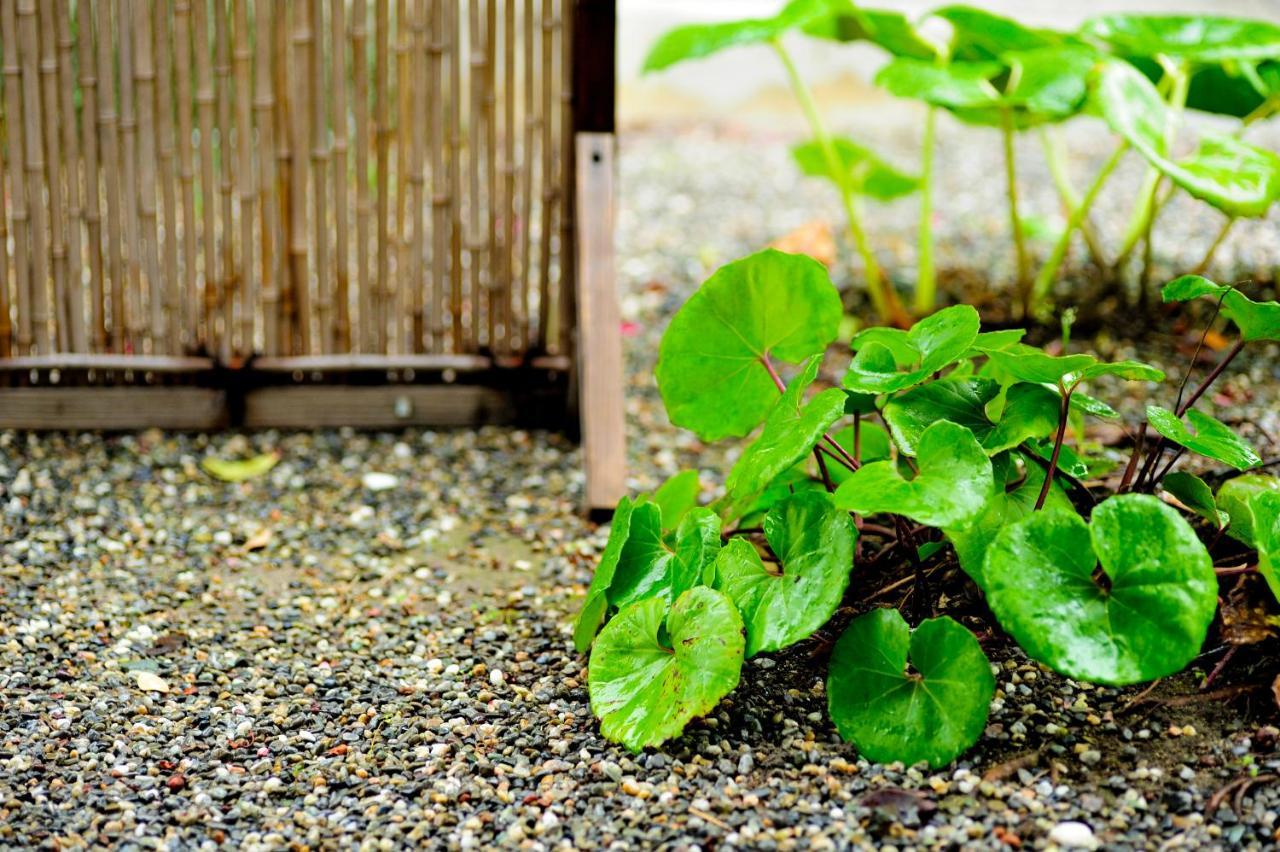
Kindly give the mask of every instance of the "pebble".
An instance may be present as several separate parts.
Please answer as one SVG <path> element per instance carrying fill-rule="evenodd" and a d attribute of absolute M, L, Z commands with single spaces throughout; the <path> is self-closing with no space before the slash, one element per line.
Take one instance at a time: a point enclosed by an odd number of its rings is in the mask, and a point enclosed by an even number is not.
<path fill-rule="evenodd" d="M 1082 822 L 1074 821 L 1066 821 L 1056 824 L 1048 834 L 1048 841 L 1064 849 L 1075 849 L 1092 850 L 1097 848 L 1098 843 L 1093 831 L 1090 826 Z"/>

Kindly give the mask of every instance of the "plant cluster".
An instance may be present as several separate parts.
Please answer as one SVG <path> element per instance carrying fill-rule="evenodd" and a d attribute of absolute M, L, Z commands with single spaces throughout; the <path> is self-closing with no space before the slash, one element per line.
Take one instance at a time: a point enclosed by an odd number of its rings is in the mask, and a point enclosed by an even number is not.
<path fill-rule="evenodd" d="M 1164 286 L 1166 302 L 1208 299 L 1238 328 L 1239 340 L 1197 386 L 1184 377 L 1170 407 L 1157 404 L 1165 373 L 1137 361 L 1103 362 L 1088 354 L 1055 355 L 1023 343 L 1021 330 L 981 331 L 978 313 L 966 305 L 946 308 L 904 330 L 877 326 L 856 334 L 840 386 L 820 389 L 820 367 L 837 337 L 842 304 L 824 266 L 808 257 L 767 250 L 719 268 L 680 308 L 662 338 L 655 378 L 671 421 L 709 442 L 756 433 L 725 477 L 723 497 L 701 506 L 697 471 L 681 472 L 651 495 L 622 500 L 573 633 L 578 649 L 589 652 L 590 702 L 605 736 L 636 751 L 676 737 L 690 720 L 707 713 L 738 684 L 744 660 L 801 642 L 829 624 L 840 609 L 868 609 L 862 574 L 872 564 L 914 563 L 917 579 L 934 566 L 955 562 L 982 593 L 996 621 L 1032 658 L 1073 679 L 1109 685 L 1133 684 L 1176 673 L 1197 657 L 1218 608 L 1219 583 L 1211 548 L 1233 547 L 1280 596 L 1280 479 L 1258 472 L 1232 476 L 1218 487 L 1175 466 L 1190 453 L 1242 473 L 1264 465 L 1245 439 L 1195 405 L 1246 345 L 1280 339 L 1280 303 L 1252 301 L 1237 289 L 1188 275 Z M 989 662 L 973 633 L 947 615 L 910 626 L 897 609 L 866 611 L 847 626 L 831 652 L 827 683 L 830 716 L 840 734 L 870 760 L 945 765 L 975 742 L 983 731 L 995 685 Z M 1127 465 L 1115 470 L 1106 489 L 1082 483 L 1105 474 L 1104 461 L 1080 438 L 1086 418 L 1118 419 L 1112 406 L 1085 391 L 1103 377 L 1124 381 L 1151 401 Z"/>
<path fill-rule="evenodd" d="M 1161 209 L 1178 190 L 1221 210 L 1226 221 L 1195 272 L 1203 272 L 1236 219 L 1263 216 L 1280 194 L 1280 156 L 1240 138 L 1246 127 L 1280 110 L 1280 25 L 1214 16 L 1109 15 L 1090 19 L 1073 33 L 1026 27 L 1013 20 L 967 6 L 945 6 L 915 22 L 896 12 L 860 8 L 849 0 L 791 0 L 775 17 L 677 27 L 651 47 L 644 67 L 651 72 L 743 44 L 767 44 L 777 53 L 814 138 L 792 150 L 801 171 L 830 181 L 839 193 L 873 307 L 882 320 L 905 329 L 911 316 L 878 265 L 864 222 L 863 202 L 919 193 L 918 258 L 913 314 L 925 316 L 936 307 L 936 280 L 931 233 L 936 111 L 945 110 L 966 123 L 999 129 L 1005 159 L 1010 230 L 1016 253 L 1017 287 L 1025 315 L 1045 314 L 1075 233 L 1080 232 L 1096 265 L 1113 284 L 1140 245 L 1145 256 L 1137 291 L 1145 298 L 1154 225 Z M 791 32 L 843 42 L 873 42 L 892 57 L 874 79 L 889 93 L 926 104 L 919 175 L 905 174 L 859 142 L 832 134 L 781 38 Z M 1032 129 L 1038 134 L 1068 221 L 1035 274 L 1024 217 L 1020 214 L 1014 136 Z M 1119 161 L 1129 151 L 1136 151 L 1149 166 L 1116 255 L 1108 259 L 1088 213 Z M 1116 150 L 1081 193 L 1070 181 L 1063 142 L 1053 126 L 1082 113 L 1101 117 L 1118 137 Z M 1183 157 L 1181 118 L 1187 108 L 1239 118 L 1233 133 L 1201 133 L 1193 150 Z M 930 36 L 930 25 L 938 20 L 950 25 L 950 39 L 941 42 Z"/>

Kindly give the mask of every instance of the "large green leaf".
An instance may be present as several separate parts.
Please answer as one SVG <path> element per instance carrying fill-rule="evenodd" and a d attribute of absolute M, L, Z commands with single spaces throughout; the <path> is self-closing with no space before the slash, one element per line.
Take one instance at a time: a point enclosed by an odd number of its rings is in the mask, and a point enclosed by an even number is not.
<path fill-rule="evenodd" d="M 1224 463 L 1238 470 L 1245 470 L 1261 464 L 1261 459 L 1249 444 L 1222 422 L 1195 409 L 1189 410 L 1186 415 L 1190 428 L 1170 410 L 1150 404 L 1146 410 L 1147 417 L 1153 428 L 1166 439 L 1189 450 Z"/>
<path fill-rule="evenodd" d="M 1060 422 L 1061 395 L 1057 392 L 1035 383 L 1018 383 L 1008 389 L 1005 406 L 998 423 L 982 439 L 983 447 L 990 455 L 1016 447 L 1028 440 L 1041 439 L 1054 434 Z"/>
<path fill-rule="evenodd" d="M 839 185 L 842 180 L 846 180 L 850 189 L 857 194 L 885 201 L 911 194 L 919 188 L 920 178 L 900 170 L 866 147 L 844 137 L 838 137 L 832 140 L 837 159 L 843 171 L 844 175 L 831 175 L 821 144 L 811 140 L 792 147 L 792 155 L 802 172 L 809 176 L 825 178 Z"/>
<path fill-rule="evenodd" d="M 588 668 L 588 683 L 592 710 L 601 722 L 602 736 L 637 752 L 680 735 L 688 722 L 711 711 L 738 684 L 743 658 L 743 624 L 736 608 L 724 594 L 707 587 L 698 587 L 684 593 L 670 608 L 660 599 L 647 599 L 623 609 L 605 628 L 595 642 Z M 664 619 L 669 646 L 661 638 Z"/>
<path fill-rule="evenodd" d="M 940 57 L 942 49 L 921 32 L 905 15 L 896 11 L 860 8 L 849 0 L 830 0 L 830 10 L 828 15 L 815 19 L 802 28 L 807 35 L 844 42 L 859 41 L 872 42 L 895 56 L 904 56 L 930 60 Z"/>
<path fill-rule="evenodd" d="M 761 433 L 744 451 L 729 473 L 725 484 L 726 494 L 721 506 L 722 517 L 735 517 L 748 507 L 770 484 L 774 479 L 806 457 L 828 429 L 844 415 L 845 395 L 840 389 L 831 388 L 821 392 L 808 402 L 804 402 L 804 393 L 816 377 L 821 358 L 814 357 L 788 386 L 768 415 Z"/>
<path fill-rule="evenodd" d="M 854 620 L 836 643 L 830 660 L 827 689 L 829 713 L 839 733 L 870 761 L 914 764 L 922 761 L 935 768 L 951 762 L 974 743 L 984 731 L 995 686 L 991 668 L 974 635 L 948 616 L 924 621 L 913 632 L 896 609 L 876 609 Z"/>
<path fill-rule="evenodd" d="M 1003 60 L 1009 53 L 1047 48 L 1059 45 L 1063 39 L 1063 35 L 1046 30 L 1028 28 L 1014 20 L 982 9 L 964 5 L 947 5 L 928 14 L 948 21 L 952 27 L 951 58 L 964 61 L 987 60 Z"/>
<path fill-rule="evenodd" d="M 982 511 L 994 483 L 991 462 L 969 429 L 944 420 L 933 424 L 921 435 L 917 448 L 919 474 L 912 480 L 905 480 L 893 462 L 881 461 L 864 465 L 836 490 L 835 498 L 838 508 L 863 514 L 897 513 L 932 526 L 962 526 L 976 518 Z"/>
<path fill-rule="evenodd" d="M 1000 63 L 982 62 L 954 62 L 942 64 L 933 61 L 902 57 L 891 60 L 876 74 L 875 83 L 897 97 L 912 99 L 951 110 L 979 109 L 999 104 L 1000 94 L 991 81 L 1002 73 L 1004 67 Z"/>
<path fill-rule="evenodd" d="M 695 470 L 684 470 L 668 478 L 653 494 L 651 498 L 652 502 L 658 506 L 662 514 L 664 529 L 673 529 L 678 526 L 683 517 L 692 509 L 697 506 L 700 492 L 699 473 Z"/>
<path fill-rule="evenodd" d="M 1003 100 L 1014 108 L 1049 119 L 1060 120 L 1078 113 L 1087 99 L 1089 75 L 1098 61 L 1098 56 L 1093 50 L 1077 45 L 1058 45 L 1017 51 L 1005 55 L 1004 59 L 1013 69 L 1015 86 L 1005 93 Z"/>
<path fill-rule="evenodd" d="M 879 394 L 903 390 L 920 383 L 936 372 L 959 361 L 974 343 L 980 326 L 980 321 L 976 310 L 966 304 L 946 308 L 917 322 L 907 331 L 878 329 L 875 337 L 858 336 L 853 343 L 860 345 L 844 378 L 844 387 L 860 393 Z M 904 373 L 897 370 L 904 363 L 908 367 Z"/>
<path fill-rule="evenodd" d="M 1199 651 L 1216 608 L 1217 584 L 1210 555 L 1187 522 L 1171 507 L 1148 495 L 1127 494 L 1109 498 L 1094 509 L 1090 524 L 1067 512 L 1039 512 L 1004 529 L 989 547 L 983 570 L 988 603 L 999 621 L 1031 657 L 1074 679 L 1121 686 L 1162 677 L 1182 669 Z M 1101 583 L 1092 576 L 1099 562 L 1106 576 Z"/>
<path fill-rule="evenodd" d="M 802 491 L 773 507 L 764 520 L 765 535 L 772 550 L 782 562 L 775 570 L 767 569 L 755 548 L 745 539 L 735 538 L 721 551 L 716 563 L 716 586 L 732 599 L 742 615 L 747 630 L 746 655 L 778 650 L 808 637 L 833 615 L 845 592 L 851 571 L 856 531 L 848 514 L 836 509 L 826 493 Z"/>
<path fill-rule="evenodd" d="M 1109 14 L 1087 20 L 1079 30 L 1081 36 L 1117 55 L 1129 58 L 1167 56 L 1198 63 L 1221 63 L 1280 58 L 1280 26 L 1266 21 L 1229 18 L 1209 15 L 1182 16 L 1174 15 Z"/>
<path fill-rule="evenodd" d="M 1101 112 L 1113 130 L 1122 136 L 1154 166 L 1187 192 L 1232 216 L 1259 216 L 1264 214 L 1280 192 L 1280 156 L 1234 137 L 1204 134 L 1197 152 L 1187 161 L 1175 162 L 1169 157 L 1166 134 L 1173 117 L 1153 83 L 1127 62 L 1111 61 L 1100 66 L 1095 94 Z"/>
<path fill-rule="evenodd" d="M 997 349 L 985 349 L 981 352 L 988 357 L 988 364 L 982 372 L 1006 383 L 1017 381 L 1054 385 L 1065 377 L 1076 373 L 1098 363 L 1094 357 L 1086 354 L 1074 354 L 1062 356 L 1052 356 L 1037 348 L 1019 343 Z"/>
<path fill-rule="evenodd" d="M 882 415 L 899 449 L 906 455 L 915 456 L 920 437 L 928 427 L 940 420 L 946 420 L 968 428 L 980 442 L 984 441 L 994 427 L 985 414 L 985 405 L 998 394 L 999 386 L 994 382 L 984 379 L 976 379 L 931 381 L 891 397 L 884 406 Z"/>
<path fill-rule="evenodd" d="M 1161 481 L 1162 489 L 1192 511 L 1208 520 L 1219 528 L 1226 526 L 1229 520 L 1229 515 L 1218 508 L 1213 492 L 1207 483 L 1199 477 L 1185 472 L 1170 472 Z"/>
<path fill-rule="evenodd" d="M 1258 567 L 1274 596 L 1280 600 L 1280 493 L 1264 491 L 1253 496 L 1250 502 L 1250 508 L 1253 518 L 1253 532 L 1258 553 Z"/>
<path fill-rule="evenodd" d="M 1250 547 L 1257 547 L 1254 532 L 1254 520 L 1250 504 L 1259 494 L 1269 492 L 1280 493 L 1280 478 L 1258 474 L 1250 474 L 1233 478 L 1220 485 L 1216 498 L 1218 507 L 1227 513 L 1229 520 L 1228 534 Z"/>
<path fill-rule="evenodd" d="M 981 587 L 985 586 L 983 571 L 986 550 L 999 532 L 1007 526 L 1032 514 L 1046 475 L 1045 469 L 1033 461 L 1023 457 L 1021 467 L 1016 463 L 1014 454 L 1004 453 L 992 459 L 995 484 L 992 493 L 978 518 L 964 528 L 945 528 L 944 533 L 953 544 L 962 569 Z M 1047 495 L 1044 510 L 1074 512 L 1073 504 L 1055 481 Z"/>
<path fill-rule="evenodd" d="M 1235 323 L 1246 341 L 1266 340 L 1280 341 L 1280 304 L 1275 301 L 1256 302 L 1234 287 L 1218 284 L 1199 275 L 1184 275 L 1166 284 L 1162 291 L 1164 302 L 1185 301 L 1205 296 L 1221 302 L 1221 313 Z"/>
<path fill-rule="evenodd" d="M 674 558 L 672 564 L 670 588 L 670 599 L 677 599 L 687 590 L 699 585 L 710 585 L 714 578 L 714 566 L 721 548 L 721 537 L 722 525 L 718 515 L 707 507 L 696 507 L 685 514 L 678 527 L 675 538 Z"/>
<path fill-rule="evenodd" d="M 669 603 L 670 597 L 672 551 L 664 541 L 662 515 L 658 505 L 645 501 L 635 505 L 631 514 L 629 534 L 618 558 L 608 590 L 609 605 L 619 608 L 633 602 L 651 597 L 660 597 Z"/>
<path fill-rule="evenodd" d="M 630 533 L 631 518 L 635 504 L 630 497 L 624 496 L 616 507 L 611 524 L 609 537 L 596 568 L 582 607 L 574 626 L 574 641 L 578 652 L 585 652 L 591 645 L 608 610 L 608 590 L 612 584 L 618 563 Z"/>
<path fill-rule="evenodd" d="M 692 430 L 706 441 L 747 434 L 761 422 L 777 401 L 778 391 L 765 365 L 766 359 L 795 363 L 822 352 L 836 338 L 842 312 L 839 296 L 823 265 L 809 257 L 768 249 L 721 267 L 683 304 L 662 337 L 655 375 L 669 417 L 674 424 Z"/>
<path fill-rule="evenodd" d="M 643 65 L 643 72 L 657 71 L 684 61 L 706 57 L 735 46 L 764 43 L 777 38 L 790 30 L 799 29 L 828 15 L 828 0 L 791 0 L 776 15 L 766 18 L 753 18 L 727 22 L 701 23 L 679 26 L 664 33 L 650 48 Z"/>

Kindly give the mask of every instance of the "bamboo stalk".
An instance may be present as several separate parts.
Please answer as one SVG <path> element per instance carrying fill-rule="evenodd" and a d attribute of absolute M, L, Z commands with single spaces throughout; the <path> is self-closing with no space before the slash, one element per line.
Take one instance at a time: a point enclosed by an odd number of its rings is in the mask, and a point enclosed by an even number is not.
<path fill-rule="evenodd" d="M 141 253 L 138 249 L 140 238 L 137 180 L 137 120 L 135 112 L 136 82 L 134 70 L 132 4 L 126 0 L 122 0 L 118 10 L 118 50 L 120 73 L 120 121 L 122 144 L 121 149 L 122 167 L 121 206 L 123 217 L 123 247 L 126 258 L 126 277 L 124 291 L 124 306 L 126 350 L 135 353 L 141 351 L 148 328 L 148 321 L 143 311 Z"/>
<path fill-rule="evenodd" d="M 481 151 L 484 98 L 483 84 L 487 59 L 484 48 L 480 2 L 476 0 L 468 4 L 469 15 L 468 26 L 470 112 L 468 118 L 469 143 L 468 172 L 470 185 L 468 250 L 470 263 L 470 286 L 468 303 L 470 324 L 470 338 L 466 346 L 456 345 L 457 352 L 474 351 L 478 348 L 481 332 L 483 285 L 482 271 L 484 255 L 483 248 L 481 177 L 483 161 Z"/>
<path fill-rule="evenodd" d="M 395 39 L 392 47 L 396 111 L 389 128 L 394 140 L 395 171 L 394 192 L 395 205 L 391 224 L 396 262 L 393 273 L 398 298 L 393 310 L 392 336 L 390 344 L 394 351 L 406 353 L 414 350 L 408 339 L 410 333 L 404 320 L 411 312 L 420 283 L 412 277 L 410 224 L 407 203 L 412 192 L 410 177 L 410 138 L 403 128 L 406 121 L 416 122 L 411 116 L 413 105 L 409 98 L 412 87 L 409 83 L 411 72 L 409 65 L 412 46 L 420 40 L 420 25 L 415 23 L 405 0 L 397 0 L 394 19 Z"/>
<path fill-rule="evenodd" d="M 389 275 L 389 263 L 392 246 L 389 242 L 389 216 L 390 210 L 389 159 L 391 135 L 389 124 L 388 64 L 389 56 L 389 0 L 375 0 L 374 126 L 377 168 L 376 217 L 376 255 L 375 352 L 390 353 L 386 338 L 388 309 L 394 295 Z"/>
<path fill-rule="evenodd" d="M 252 101 L 252 72 L 253 50 L 248 22 L 247 0 L 233 0 L 233 67 L 235 82 L 237 167 L 240 202 L 241 257 L 239 275 L 241 296 L 240 313 L 240 351 L 247 357 L 255 351 L 256 317 L 259 303 L 258 292 L 259 280 L 254 269 L 254 225 L 256 214 L 257 191 L 254 180 Z"/>
<path fill-rule="evenodd" d="M 92 7 L 85 5 L 77 5 L 79 35 L 82 47 L 79 52 L 81 101 L 81 144 L 84 156 L 85 201 L 84 216 L 87 228 L 88 245 L 90 301 L 90 322 L 92 329 L 92 351 L 100 353 L 107 350 L 105 315 L 105 288 L 102 246 L 102 217 L 100 191 L 98 148 L 98 135 L 95 131 L 98 109 L 98 81 L 95 62 L 96 48 Z"/>
<path fill-rule="evenodd" d="M 408 349 L 415 353 L 423 352 L 426 333 L 424 322 L 424 280 L 422 267 L 425 251 L 423 202 L 424 188 L 423 171 L 424 133 L 429 133 L 429 143 L 433 155 L 431 167 L 432 193 L 432 277 L 428 292 L 434 292 L 439 286 L 441 256 L 435 199 L 441 176 L 437 135 L 440 100 L 437 84 L 440 79 L 440 63 L 439 26 L 443 4 L 439 2 L 430 3 L 430 32 L 425 32 L 423 26 L 426 11 L 415 1 L 411 22 L 414 43 L 421 53 L 414 65 L 416 88 L 422 93 L 425 109 L 415 110 L 412 120 L 410 147 L 411 153 L 407 178 L 412 216 L 410 226 L 411 243 L 407 273 L 411 322 Z M 430 130 L 424 128 L 424 119 Z"/>
<path fill-rule="evenodd" d="M 451 351 L 455 353 L 464 352 L 462 303 L 463 297 L 462 246 L 463 233 L 462 218 L 462 184 L 461 180 L 462 118 L 461 87 L 462 59 L 461 16 L 456 4 L 446 4 L 446 11 L 448 36 L 449 74 L 448 125 L 450 130 L 448 160 L 450 196 L 450 217 L 449 232 L 451 293 L 449 310 L 452 330 Z"/>
<path fill-rule="evenodd" d="M 484 106 L 485 114 L 486 145 L 488 234 L 486 238 L 487 280 L 486 292 L 487 314 L 487 346 L 494 353 L 500 350 L 499 331 L 504 320 L 501 310 L 501 302 L 497 272 L 500 252 L 498 219 L 500 204 L 498 184 L 496 112 L 496 95 L 495 86 L 497 58 L 496 54 L 498 25 L 496 0 L 486 0 L 486 54 Z"/>
<path fill-rule="evenodd" d="M 367 24 L 368 10 L 365 0 L 353 0 L 351 35 L 354 102 L 356 202 L 356 267 L 360 336 L 360 352 L 378 352 L 375 317 L 378 298 L 371 288 L 368 277 L 369 265 L 369 228 L 372 206 L 369 190 L 369 155 L 368 151 L 369 109 L 367 50 L 368 31 Z"/>
<path fill-rule="evenodd" d="M 57 34 L 57 65 L 61 112 L 60 125 L 62 153 L 67 192 L 68 300 L 64 310 L 69 320 L 68 335 L 73 352 L 85 352 L 88 348 L 86 328 L 83 271 L 82 236 L 84 210 L 81 201 L 80 178 L 80 157 L 76 110 L 74 95 L 76 85 L 72 64 L 73 39 L 70 20 L 71 13 L 69 0 L 58 0 L 54 10 Z"/>
<path fill-rule="evenodd" d="M 218 338 L 219 275 L 216 224 L 216 208 L 214 195 L 215 175 L 213 146 L 215 97 L 211 63 L 211 49 L 208 26 L 208 3 L 204 0 L 197 0 L 192 19 L 196 77 L 196 100 L 200 145 L 200 186 L 202 202 L 202 231 L 204 286 L 203 295 L 203 333 L 199 341 L 208 352 L 214 351 Z"/>
<path fill-rule="evenodd" d="M 290 243 L 292 288 L 294 299 L 299 352 L 312 355 L 311 336 L 311 309 L 307 225 L 307 209 L 308 161 L 304 153 L 308 146 L 308 113 L 307 74 L 298 72 L 295 76 L 295 88 L 293 97 L 290 178 L 290 197 L 291 235 Z M 310 18 L 303 7 L 294 7 L 292 44 L 294 60 L 292 64 L 297 68 L 310 68 L 309 54 L 313 39 L 310 29 Z"/>
<path fill-rule="evenodd" d="M 218 163 L 221 229 L 220 303 L 223 325 L 218 349 L 224 362 L 229 361 L 232 355 L 238 285 L 234 257 L 234 190 L 231 137 L 233 130 L 231 95 L 231 59 L 228 17 L 225 0 L 214 0 L 214 30 L 215 42 L 214 73 L 218 131 Z"/>
<path fill-rule="evenodd" d="M 576 257 L 574 247 L 576 193 L 573 188 L 576 180 L 572 84 L 573 26 L 572 17 L 574 0 L 561 0 L 561 66 L 560 70 L 561 168 L 560 182 L 562 189 L 560 200 L 561 215 L 559 312 L 560 318 L 558 332 L 560 339 L 558 353 L 565 354 L 572 353 L 572 338 L 576 313 Z"/>
<path fill-rule="evenodd" d="M 156 4 L 153 8 L 155 18 L 153 31 L 156 68 L 155 102 L 157 142 L 164 229 L 163 255 L 164 323 L 168 338 L 168 351 L 173 354 L 182 354 L 181 304 L 184 296 L 178 267 L 177 176 L 175 162 L 174 113 L 171 47 L 173 36 L 169 29 L 169 11 L 165 4 Z M 190 104 L 186 100 L 181 108 L 185 110 Z"/>
<path fill-rule="evenodd" d="M 135 243 L 144 263 L 150 312 L 149 336 L 152 353 L 161 351 L 160 340 L 165 336 L 165 319 L 163 311 L 164 292 L 159 267 L 156 195 L 155 74 L 152 46 L 152 30 L 148 0 L 134 0 L 134 24 L 130 32 L 135 41 L 136 62 L 134 68 L 138 118 L 138 145 L 137 198 L 140 229 L 138 233 L 140 242 Z"/>
<path fill-rule="evenodd" d="M 44 176 L 44 152 L 40 126 L 41 118 L 39 67 L 39 46 L 35 0 L 19 0 L 17 10 L 18 41 L 21 51 L 23 101 L 23 124 L 27 185 L 30 191 L 30 228 L 33 274 L 31 285 L 30 313 L 34 339 L 35 353 L 47 354 L 52 351 L 49 330 L 49 307 L 48 303 L 49 267 L 48 245 L 46 228 L 48 207 L 41 199 Z"/>
<path fill-rule="evenodd" d="M 17 315 L 16 354 L 30 354 L 32 345 L 31 266 L 32 257 L 28 244 L 30 233 L 30 210 L 27 198 L 24 147 L 24 133 L 28 119 L 29 106 L 22 99 L 22 66 L 19 60 L 20 49 L 14 2 L 6 0 L 0 6 L 0 36 L 3 42 L 3 66 L 5 113 L 5 134 L 9 168 L 11 216 L 13 226 L 15 281 L 16 289 L 14 300 Z"/>
<path fill-rule="evenodd" d="M 97 74 L 99 85 L 97 124 L 102 153 L 104 194 L 107 228 L 107 255 L 110 280 L 110 346 L 117 353 L 124 352 L 126 344 L 125 311 L 125 263 L 122 251 L 123 235 L 121 182 L 122 176 L 119 131 L 119 116 L 116 103 L 117 82 L 112 56 L 114 43 L 110 3 L 102 2 L 96 5 L 97 19 Z"/>
<path fill-rule="evenodd" d="M 255 4 L 255 40 L 256 66 L 254 108 L 257 117 L 259 185 L 260 237 L 261 252 L 260 275 L 260 296 L 264 351 L 271 356 L 279 355 L 279 284 L 283 242 L 280 228 L 279 195 L 276 180 L 276 156 L 274 140 L 274 112 L 275 102 L 272 83 L 272 48 L 275 24 L 269 1 L 259 0 Z"/>
<path fill-rule="evenodd" d="M 276 177 L 275 196 L 279 206 L 279 273 L 278 278 L 279 300 L 274 320 L 279 351 L 290 354 L 296 351 L 294 343 L 294 330 L 299 324 L 296 320 L 296 304 L 293 274 L 293 203 L 292 150 L 293 124 L 290 109 L 291 96 L 289 86 L 290 38 L 287 0 L 277 0 L 274 13 L 272 79 L 275 111 L 274 118 Z"/>
<path fill-rule="evenodd" d="M 331 354 L 334 350 L 334 342 L 338 336 L 337 326 L 334 320 L 334 291 L 329 260 L 327 229 L 328 223 L 327 206 L 328 122 L 326 106 L 328 89 L 326 83 L 323 43 L 318 40 L 323 24 L 322 4 L 318 2 L 307 3 L 311 41 L 307 48 L 310 84 L 311 122 L 311 153 L 312 163 L 316 277 L 320 344 L 323 354 Z"/>
<path fill-rule="evenodd" d="M 531 342 L 530 303 L 530 276 L 532 199 L 534 180 L 534 150 L 538 122 L 535 106 L 534 67 L 534 37 L 535 21 L 534 0 L 525 0 L 523 20 L 523 120 L 524 132 L 520 172 L 520 288 L 519 297 L 522 345 L 528 350 Z"/>
<path fill-rule="evenodd" d="M 7 211 L 8 204 L 4 197 L 3 187 L 6 170 L 4 160 L 0 157 L 0 359 L 9 358 L 12 354 L 12 319 L 10 311 L 10 268 L 7 248 L 8 240 Z"/>
<path fill-rule="evenodd" d="M 539 213 L 539 298 L 536 347 L 540 352 L 548 349 L 548 332 L 551 304 L 551 241 L 554 219 L 553 214 L 558 198 L 557 185 L 554 174 L 554 155 L 553 136 L 555 125 L 553 118 L 553 86 L 555 21 L 554 16 L 554 0 L 542 0 L 541 79 L 541 203 Z"/>
<path fill-rule="evenodd" d="M 335 277 L 336 325 L 334 346 L 337 351 L 350 353 L 352 340 L 349 287 L 348 216 L 348 183 L 350 179 L 348 165 L 348 120 L 346 50 L 345 0 L 332 0 L 330 16 L 331 88 L 333 95 L 333 171 L 335 234 Z"/>
<path fill-rule="evenodd" d="M 184 332 L 187 345 L 194 349 L 199 339 L 199 295 L 196 262 L 195 167 L 192 145 L 191 10 L 190 0 L 176 0 L 174 7 L 174 32 L 177 91 L 177 119 L 179 174 L 181 189 L 183 252 L 183 278 L 185 285 L 180 303 L 179 321 Z"/>
<path fill-rule="evenodd" d="M 504 0 L 503 65 L 503 156 L 502 165 L 503 189 L 500 196 L 503 231 L 503 249 L 499 268 L 503 294 L 504 338 L 506 342 L 505 352 L 514 352 L 518 336 L 517 331 L 520 321 L 516 301 L 517 289 L 515 285 L 515 257 L 518 249 L 515 218 L 516 204 L 515 146 L 517 134 L 515 107 L 517 86 L 515 32 L 516 7 L 515 0 Z"/>
<path fill-rule="evenodd" d="M 69 329 L 68 251 L 64 201 L 61 149 L 58 128 L 60 122 L 58 105 L 56 45 L 53 6 L 39 3 L 39 47 L 40 51 L 39 72 L 41 84 L 44 153 L 48 195 L 50 238 L 54 287 L 53 319 L 59 351 L 68 351 L 71 344 Z"/>

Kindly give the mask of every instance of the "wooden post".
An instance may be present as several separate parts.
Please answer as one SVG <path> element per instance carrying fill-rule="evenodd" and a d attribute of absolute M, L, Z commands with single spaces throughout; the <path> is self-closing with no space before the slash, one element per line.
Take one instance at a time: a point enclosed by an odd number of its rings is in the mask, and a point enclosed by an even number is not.
<path fill-rule="evenodd" d="M 610 511 L 626 490 L 626 446 L 621 321 L 614 262 L 613 229 L 616 138 L 614 132 L 616 0 L 570 0 L 574 7 L 571 15 L 573 46 L 573 117 L 576 171 L 576 347 L 582 439 L 586 471 L 586 508 L 591 512 Z"/>

